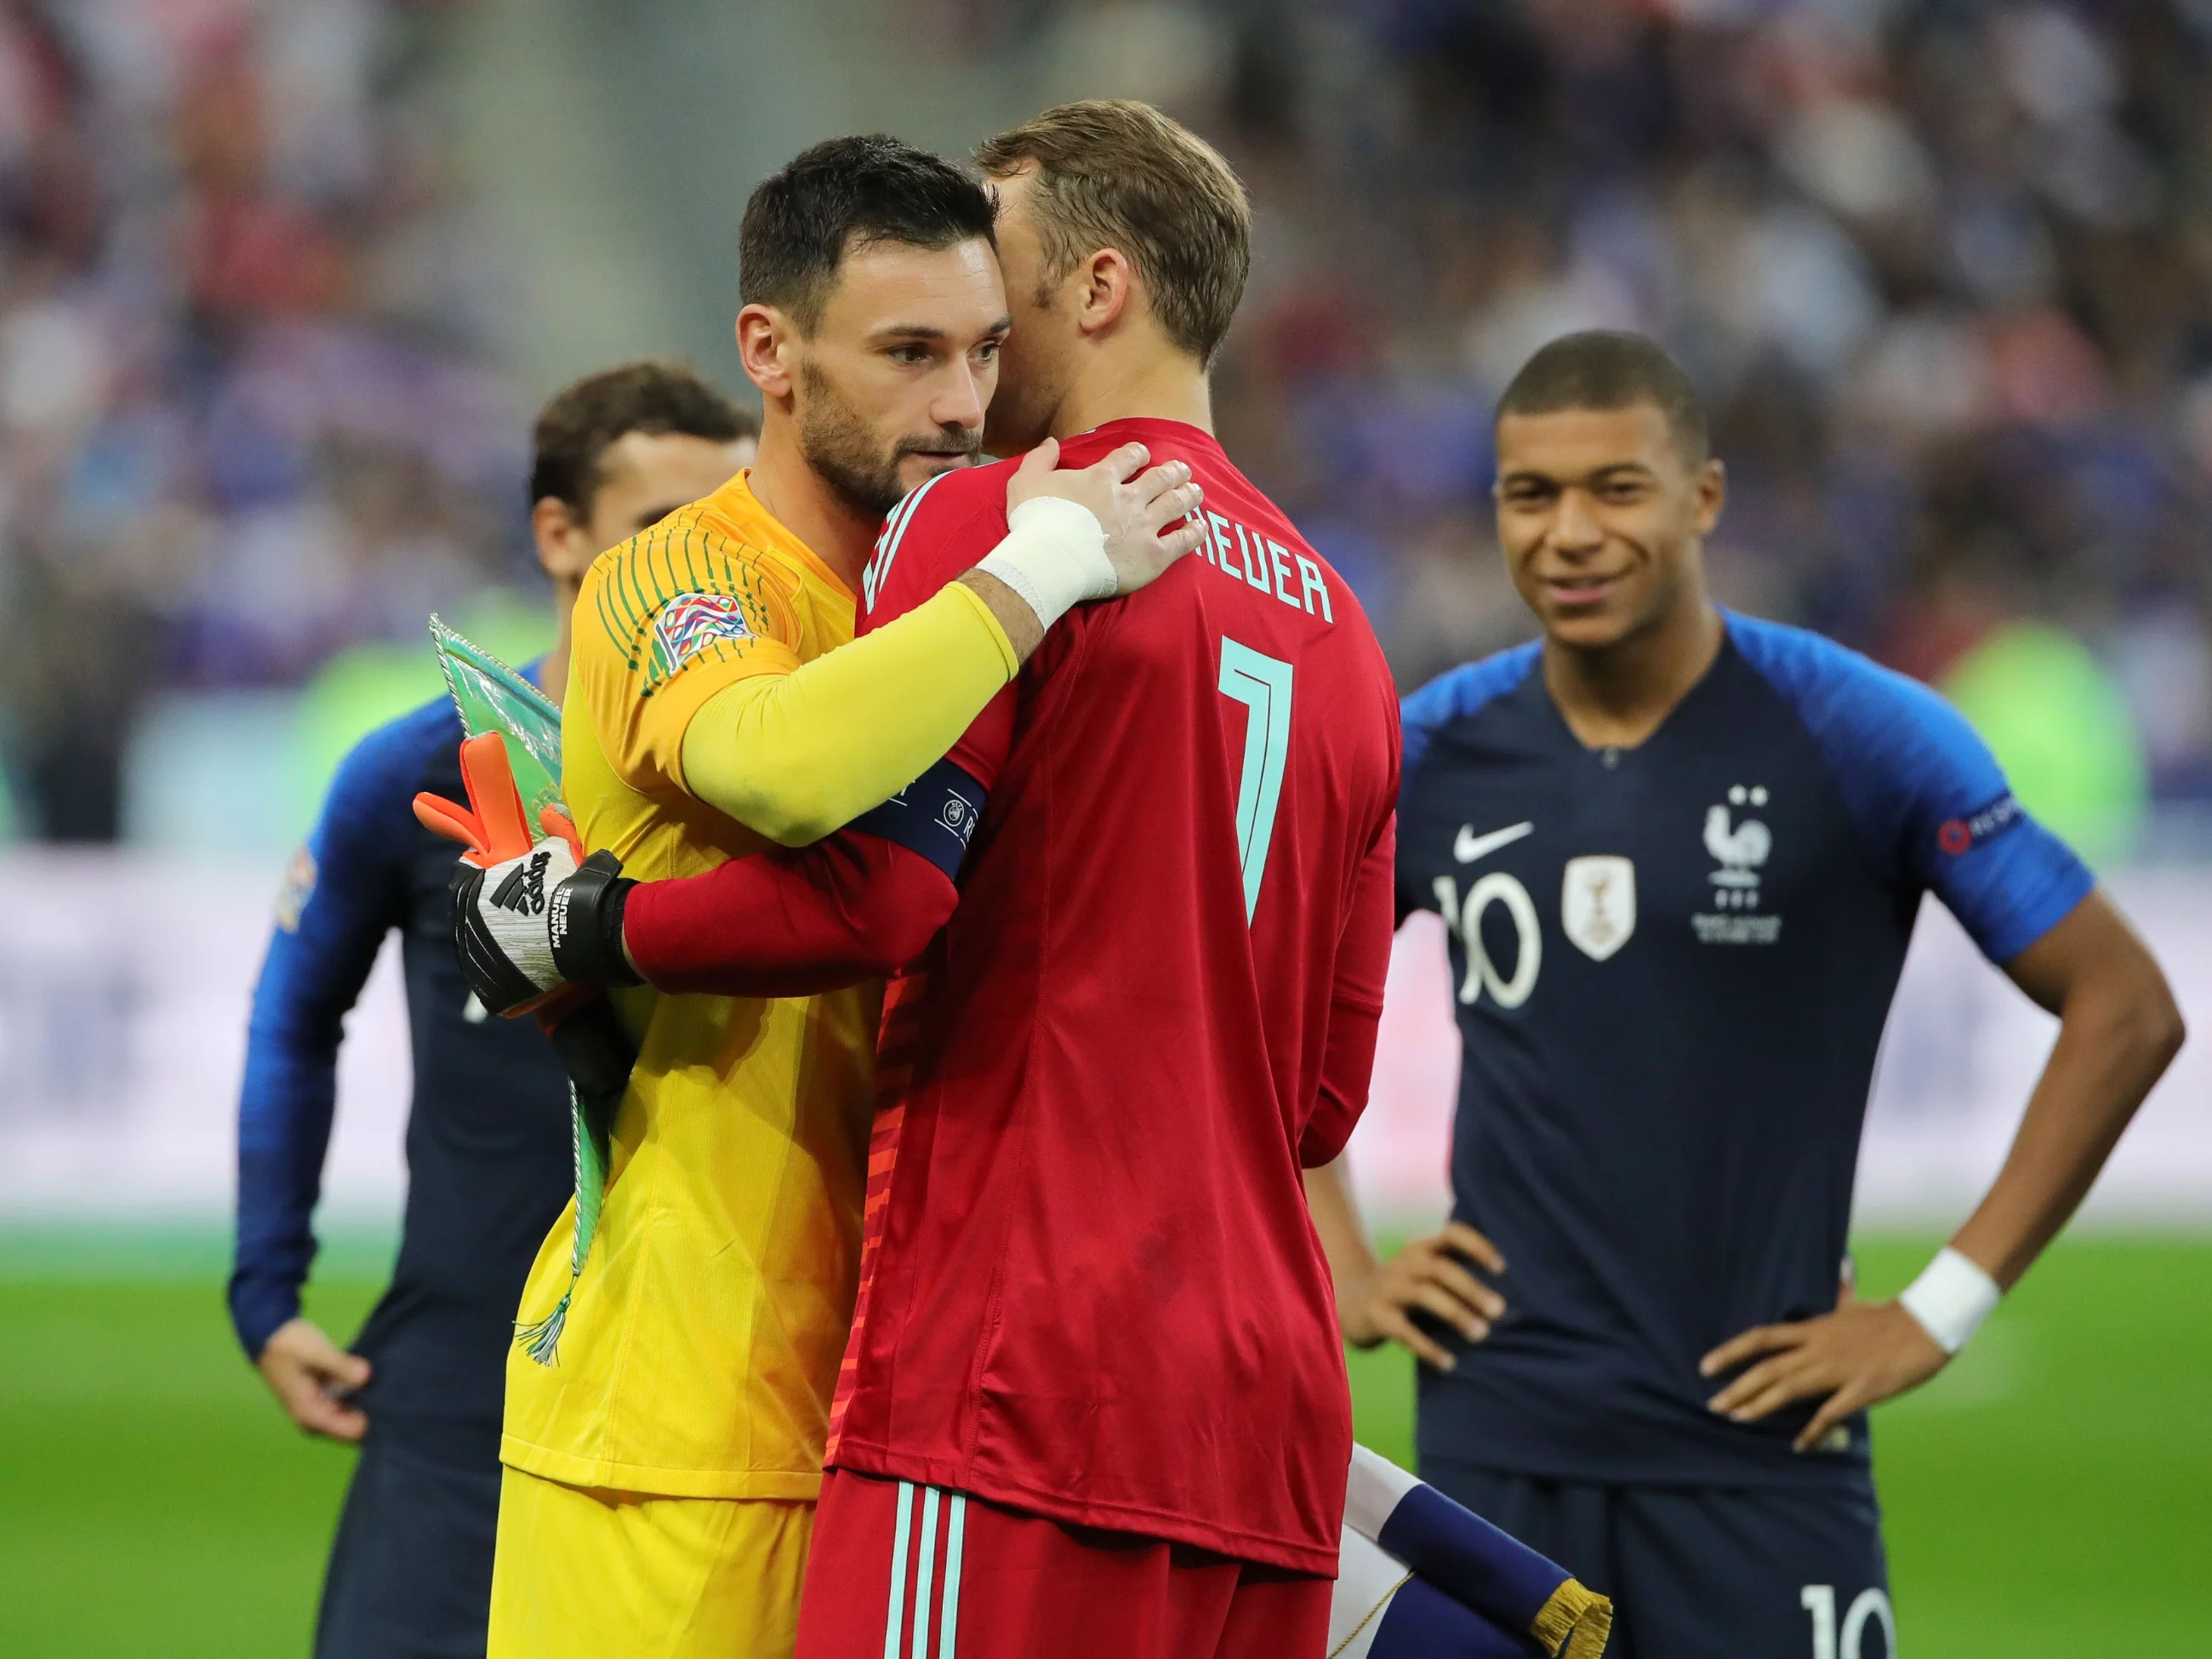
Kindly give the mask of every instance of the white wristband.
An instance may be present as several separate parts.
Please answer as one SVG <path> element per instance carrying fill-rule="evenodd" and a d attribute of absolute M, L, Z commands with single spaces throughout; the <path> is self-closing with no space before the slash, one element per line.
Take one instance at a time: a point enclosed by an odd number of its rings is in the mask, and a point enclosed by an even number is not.
<path fill-rule="evenodd" d="M 1094 514 L 1079 503 L 1054 496 L 1039 496 L 1020 502 L 1009 514 L 1009 534 L 976 565 L 1019 594 L 1047 629 L 1075 603 L 1114 596 L 1119 580 L 1105 552 L 1105 532 Z"/>
<path fill-rule="evenodd" d="M 1956 1249 L 1946 1245 L 1898 1300 L 1946 1353 L 1958 1353 L 2001 1300 L 2002 1291 L 1988 1273 Z"/>

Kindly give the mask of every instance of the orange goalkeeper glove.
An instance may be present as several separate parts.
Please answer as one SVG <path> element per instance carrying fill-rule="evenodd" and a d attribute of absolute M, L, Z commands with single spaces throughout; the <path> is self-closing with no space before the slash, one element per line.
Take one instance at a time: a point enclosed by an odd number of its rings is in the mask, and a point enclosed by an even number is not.
<path fill-rule="evenodd" d="M 453 939 L 470 986 L 488 1010 L 508 1017 L 537 1011 L 551 1030 L 562 1012 L 589 994 L 589 986 L 639 982 L 620 951 L 620 899 L 633 883 L 622 878 L 620 860 L 607 852 L 586 856 L 574 823 L 551 807 L 540 815 L 545 836 L 533 836 L 501 737 L 486 732 L 461 744 L 460 763 L 468 807 L 427 793 L 416 796 L 413 810 L 422 824 L 465 848 L 450 888 Z"/>

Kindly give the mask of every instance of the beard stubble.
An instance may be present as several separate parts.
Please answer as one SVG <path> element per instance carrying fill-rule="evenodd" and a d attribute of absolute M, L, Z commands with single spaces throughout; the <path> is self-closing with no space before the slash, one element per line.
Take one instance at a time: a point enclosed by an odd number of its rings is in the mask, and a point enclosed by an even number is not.
<path fill-rule="evenodd" d="M 900 477 L 900 464 L 909 454 L 938 452 L 957 453 L 967 465 L 981 453 L 981 433 L 957 426 L 942 426 L 928 435 L 902 435 L 886 448 L 869 422 L 817 366 L 809 361 L 799 365 L 799 378 L 806 396 L 806 411 L 799 434 L 801 450 L 809 464 L 845 503 L 874 517 L 885 517 L 907 492 Z"/>

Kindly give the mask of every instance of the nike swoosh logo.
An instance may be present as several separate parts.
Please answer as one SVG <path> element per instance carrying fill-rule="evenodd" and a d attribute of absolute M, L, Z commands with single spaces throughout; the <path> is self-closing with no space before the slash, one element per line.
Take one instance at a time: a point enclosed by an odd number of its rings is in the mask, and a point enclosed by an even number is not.
<path fill-rule="evenodd" d="M 1534 830 L 1532 820 L 1478 836 L 1473 834 L 1471 825 L 1462 825 L 1456 836 L 1453 848 L 1455 860 L 1463 864 L 1474 862 L 1489 853 L 1532 834 Z"/>

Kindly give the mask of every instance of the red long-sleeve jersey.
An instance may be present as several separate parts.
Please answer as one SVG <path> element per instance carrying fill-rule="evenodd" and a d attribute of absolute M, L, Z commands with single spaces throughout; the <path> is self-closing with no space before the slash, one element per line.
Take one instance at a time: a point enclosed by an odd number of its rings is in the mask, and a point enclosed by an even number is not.
<path fill-rule="evenodd" d="M 1300 1163 L 1334 1154 L 1351 1124 L 1322 1120 L 1322 1080 L 1332 1042 L 1370 1047 L 1389 940 L 1398 737 L 1395 692 L 1380 650 L 1351 592 L 1202 431 L 1176 423 L 1125 420 L 1066 444 L 1066 463 L 1082 466 L 1130 439 L 1190 464 L 1206 494 L 1208 557 L 1188 559 L 1146 592 L 1066 617 L 956 756 L 991 792 L 924 989 L 901 988 L 887 1017 L 871 1203 L 878 1206 L 829 1454 L 831 1465 L 951 1487 L 1066 1522 L 1142 1533 L 1319 1574 L 1334 1571 L 1351 1425 L 1329 1282 L 1304 1206 Z M 881 625 L 972 564 L 1006 533 L 1003 466 L 948 475 L 915 495 L 889 524 L 866 579 L 864 629 Z"/>
<path fill-rule="evenodd" d="M 1141 1533 L 1319 1574 L 1334 1571 L 1350 1418 L 1328 1274 L 1305 1212 L 1300 1168 L 1334 1156 L 1364 1104 L 1389 951 L 1398 747 L 1396 696 L 1378 647 L 1350 591 L 1203 432 L 1178 423 L 1127 420 L 1068 442 L 1066 464 L 1083 465 L 1131 438 L 1190 464 L 1206 492 L 1206 546 L 1142 594 L 1067 617 L 951 757 L 989 793 L 958 884 L 905 847 L 852 830 L 805 853 L 732 861 L 710 875 L 635 890 L 625 934 L 641 970 L 667 989 L 795 990 L 899 963 L 949 912 L 951 921 L 887 999 L 861 1298 L 832 1423 L 831 1464 L 952 1487 L 1068 1522 Z M 908 498 L 889 521 L 865 583 L 861 632 L 886 623 L 972 565 L 1005 534 L 1005 466 L 946 475 Z"/>

